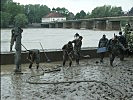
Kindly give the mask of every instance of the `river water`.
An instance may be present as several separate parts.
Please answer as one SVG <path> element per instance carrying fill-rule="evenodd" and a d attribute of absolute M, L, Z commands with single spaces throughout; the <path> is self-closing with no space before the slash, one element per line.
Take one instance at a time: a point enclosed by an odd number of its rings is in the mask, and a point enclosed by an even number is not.
<path fill-rule="evenodd" d="M 42 49 L 40 45 L 40 43 L 42 44 L 44 49 L 61 49 L 63 45 L 67 43 L 68 41 L 72 41 L 74 38 L 74 34 L 77 33 L 78 33 L 83 36 L 83 43 L 82 47 L 97 47 L 99 39 L 101 38 L 103 34 L 106 34 L 107 38 L 109 39 L 113 37 L 114 33 L 117 34 L 118 34 L 118 31 L 101 31 L 89 30 L 69 29 L 65 29 L 53 28 L 55 29 L 47 28 L 25 28 L 23 29 L 22 38 L 22 44 L 28 49 Z M 11 33 L 11 29 L 2 29 L 1 32 L 1 52 L 9 52 L 10 45 Z M 22 50 L 26 50 L 23 48 L 22 46 Z M 14 48 L 13 46 L 13 50 L 15 50 Z"/>

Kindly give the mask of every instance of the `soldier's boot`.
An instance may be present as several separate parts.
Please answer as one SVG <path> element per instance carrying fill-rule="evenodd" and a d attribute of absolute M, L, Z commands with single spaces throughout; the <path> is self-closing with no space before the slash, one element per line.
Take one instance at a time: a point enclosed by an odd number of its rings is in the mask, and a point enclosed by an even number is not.
<path fill-rule="evenodd" d="M 71 67 L 72 63 L 71 61 L 69 64 L 69 67 Z"/>
<path fill-rule="evenodd" d="M 39 67 L 39 65 L 37 65 L 37 70 Z"/>
<path fill-rule="evenodd" d="M 110 61 L 110 65 L 113 66 L 113 61 Z"/>
<path fill-rule="evenodd" d="M 63 61 L 63 66 L 65 66 L 65 61 Z"/>
<path fill-rule="evenodd" d="M 79 59 L 76 59 L 76 64 L 79 65 Z"/>
<path fill-rule="evenodd" d="M 29 67 L 30 70 L 32 68 L 32 64 L 30 64 Z"/>
<path fill-rule="evenodd" d="M 124 55 L 121 55 L 120 57 L 120 61 L 124 61 Z"/>
<path fill-rule="evenodd" d="M 19 66 L 20 65 L 17 65 L 15 70 L 13 71 L 17 73 L 17 72 L 21 72 L 21 70 Z"/>
<path fill-rule="evenodd" d="M 101 58 L 100 63 L 103 63 L 103 59 L 102 60 Z"/>

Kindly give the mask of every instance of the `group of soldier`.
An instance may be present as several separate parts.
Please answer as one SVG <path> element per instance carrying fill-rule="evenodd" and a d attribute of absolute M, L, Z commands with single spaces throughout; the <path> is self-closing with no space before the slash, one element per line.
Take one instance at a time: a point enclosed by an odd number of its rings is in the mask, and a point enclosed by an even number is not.
<path fill-rule="evenodd" d="M 79 65 L 80 53 L 82 44 L 82 40 L 84 38 L 77 33 L 73 36 L 76 38 L 72 41 L 70 41 L 62 47 L 63 53 L 63 65 L 64 67 L 67 59 L 71 62 L 69 62 L 69 66 L 71 67 L 72 63 L 73 56 L 74 58 L 75 56 L 76 64 Z M 74 42 L 74 46 L 73 48 L 73 44 Z"/>
<path fill-rule="evenodd" d="M 106 51 L 102 52 L 102 51 L 99 53 L 100 57 L 100 62 L 103 63 L 103 59 L 106 52 L 108 51 L 110 56 L 110 65 L 113 66 L 113 62 L 116 56 L 120 55 L 120 60 L 123 61 L 124 59 L 124 55 L 127 47 L 127 43 L 126 39 L 124 35 L 122 35 L 122 32 L 119 32 L 119 36 L 118 36 L 114 34 L 114 38 L 113 38 L 109 40 L 106 37 L 106 35 L 102 35 L 104 36 L 99 40 L 98 48 L 106 48 Z M 80 51 L 81 53 L 82 39 L 84 38 L 77 33 L 74 36 L 75 39 L 71 41 L 70 41 L 62 47 L 63 53 L 63 65 L 64 67 L 68 58 L 69 61 L 69 66 L 73 65 L 72 64 L 72 59 L 75 58 L 77 66 L 78 64 L 79 66 L 79 60 L 81 56 Z M 15 57 L 15 63 L 16 67 L 15 72 L 21 72 L 21 66 L 20 68 L 21 62 L 21 45 L 24 46 L 21 43 L 21 37 L 22 39 L 21 33 L 24 31 L 19 27 L 14 27 L 11 32 L 12 33 L 10 47 L 10 51 L 12 51 L 12 47 L 13 47 L 15 41 L 15 50 L 16 48 Z M 32 49 L 30 50 L 26 50 L 29 52 L 27 58 L 28 59 L 30 63 L 29 68 L 33 68 L 32 67 L 33 62 L 36 62 L 37 66 L 37 70 L 39 68 L 40 56 L 40 51 L 37 49 Z M 74 43 L 74 47 L 73 45 Z"/>
<path fill-rule="evenodd" d="M 30 63 L 29 68 L 32 68 L 32 64 L 35 62 L 37 66 L 37 70 L 39 68 L 40 58 L 40 51 L 38 49 L 34 49 L 28 50 L 24 47 L 25 46 L 21 44 L 22 33 L 23 31 L 21 27 L 14 27 L 11 32 L 12 33 L 11 36 L 10 48 L 10 52 L 12 52 L 12 48 L 15 42 L 15 51 L 16 49 L 15 56 L 15 63 L 16 67 L 15 72 L 21 72 L 21 46 L 23 46 L 28 52 L 28 54 L 27 59 L 28 59 Z M 70 41 L 62 47 L 63 53 L 63 66 L 65 66 L 66 61 L 68 58 L 70 62 L 69 65 L 70 67 L 72 64 L 73 55 L 75 55 L 77 65 L 78 63 L 79 65 L 80 52 L 82 44 L 82 40 L 83 38 L 84 37 L 80 36 L 77 32 L 74 37 L 76 38 L 72 41 Z M 73 44 L 74 42 L 74 46 L 73 48 Z"/>
<path fill-rule="evenodd" d="M 104 36 L 99 40 L 98 48 L 106 48 L 106 50 L 104 50 L 99 53 L 100 57 L 100 62 L 103 63 L 103 59 L 106 52 L 108 52 L 110 57 L 110 65 L 113 66 L 113 62 L 116 56 L 119 56 L 121 61 L 125 60 L 124 59 L 124 56 L 127 49 L 125 48 L 127 48 L 127 44 L 126 39 L 124 35 L 122 35 L 122 32 L 119 32 L 119 36 L 118 36 L 114 34 L 114 37 L 112 39 L 108 40 L 106 37 L 106 35 L 102 35 Z"/>

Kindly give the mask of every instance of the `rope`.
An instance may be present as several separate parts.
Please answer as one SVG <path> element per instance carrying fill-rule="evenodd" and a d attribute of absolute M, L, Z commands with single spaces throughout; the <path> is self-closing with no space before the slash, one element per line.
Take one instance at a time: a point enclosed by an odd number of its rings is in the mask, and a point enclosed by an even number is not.
<path fill-rule="evenodd" d="M 44 75 L 45 72 L 49 73 L 54 71 L 47 71 L 43 70 L 43 69 L 44 68 L 40 67 L 41 68 L 43 72 L 42 74 L 31 76 L 28 78 L 27 78 L 26 82 L 30 84 L 54 84 L 52 85 L 59 84 L 71 83 L 75 83 L 88 82 L 94 82 L 99 83 L 105 86 L 106 85 L 112 89 L 118 92 L 123 96 L 123 93 L 119 90 L 115 88 L 114 88 L 107 83 L 101 81 L 93 80 L 83 80 L 75 81 L 77 80 L 72 81 L 68 81 L 54 82 L 33 82 L 32 83 L 31 78 L 38 76 L 40 76 Z"/>

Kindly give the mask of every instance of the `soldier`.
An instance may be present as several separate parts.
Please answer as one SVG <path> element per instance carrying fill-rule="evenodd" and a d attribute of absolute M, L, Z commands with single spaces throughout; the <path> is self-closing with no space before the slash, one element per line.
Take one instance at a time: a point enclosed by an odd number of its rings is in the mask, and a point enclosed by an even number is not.
<path fill-rule="evenodd" d="M 119 32 L 119 34 L 118 39 L 121 44 L 126 48 L 127 46 L 127 44 L 125 36 L 122 35 L 122 32 Z M 119 60 L 123 61 L 124 59 L 124 53 L 125 53 L 123 49 L 120 49 L 120 54 L 121 58 L 120 56 L 121 59 Z"/>
<path fill-rule="evenodd" d="M 31 62 L 30 63 L 29 68 L 31 69 L 32 68 L 32 64 L 35 62 L 36 62 L 37 68 L 38 69 L 39 68 L 40 58 L 40 51 L 37 49 L 30 49 L 32 50 L 27 50 L 29 51 L 27 59 Z"/>
<path fill-rule="evenodd" d="M 67 45 L 66 43 L 62 48 L 63 52 L 63 66 L 65 66 L 65 63 L 67 59 L 68 58 L 70 62 L 69 63 L 70 68 L 72 64 L 72 58 L 73 50 L 73 46 L 71 41 L 69 41 Z"/>
<path fill-rule="evenodd" d="M 120 53 L 120 49 L 121 49 L 125 50 L 124 46 L 120 43 L 117 36 L 114 36 L 114 39 L 110 39 L 108 42 L 107 47 L 109 51 L 110 55 L 110 65 L 113 66 L 113 62 L 116 56 L 118 56 Z M 121 59 L 121 58 L 120 57 L 120 59 Z"/>
<path fill-rule="evenodd" d="M 104 36 L 99 40 L 98 48 L 106 48 L 107 47 L 108 39 L 107 40 L 106 35 L 102 35 Z M 100 55 L 100 62 L 103 63 L 103 59 L 106 51 L 103 51 L 99 53 Z"/>
<path fill-rule="evenodd" d="M 77 32 L 74 36 L 75 39 L 78 39 L 79 38 L 79 34 Z"/>
<path fill-rule="evenodd" d="M 80 54 L 82 43 L 82 41 L 83 37 L 81 36 L 79 36 L 79 38 L 72 41 L 73 44 L 74 42 L 74 52 L 76 60 L 77 65 L 79 65 Z"/>
<path fill-rule="evenodd" d="M 12 47 L 14 44 L 15 41 L 15 50 L 16 48 L 15 57 L 15 61 L 16 67 L 15 72 L 21 72 L 21 67 L 20 69 L 21 65 L 21 37 L 22 39 L 21 33 L 24 31 L 19 27 L 14 27 L 11 32 L 12 32 L 11 40 L 10 45 L 10 53 L 12 51 Z"/>

